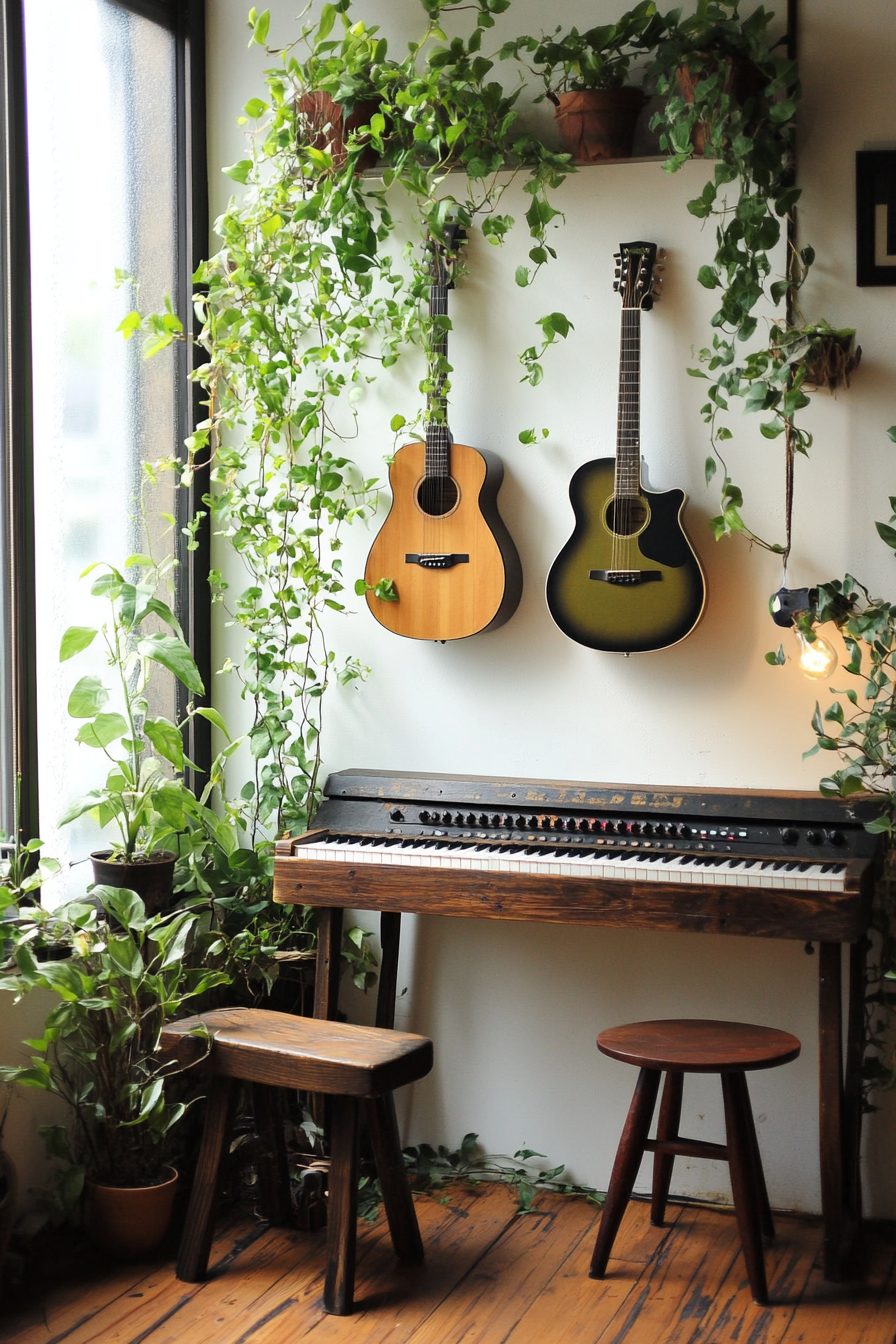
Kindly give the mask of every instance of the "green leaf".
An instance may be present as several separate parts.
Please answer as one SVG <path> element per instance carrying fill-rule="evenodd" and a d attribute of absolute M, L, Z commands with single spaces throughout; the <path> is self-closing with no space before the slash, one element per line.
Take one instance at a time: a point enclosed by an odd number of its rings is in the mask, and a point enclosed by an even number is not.
<path fill-rule="evenodd" d="M 198 716 L 202 717 L 219 729 L 224 735 L 228 742 L 232 740 L 230 736 L 225 722 L 221 714 L 216 710 L 210 707 L 198 707 L 195 712 Z"/>
<path fill-rule="evenodd" d="M 97 629 L 90 627 L 72 626 L 65 631 L 61 640 L 59 657 L 60 663 L 67 660 L 90 645 L 98 633 Z"/>
<path fill-rule="evenodd" d="M 515 271 L 515 282 L 520 287 L 527 287 L 529 280 L 529 272 L 527 266 L 519 265 Z"/>
<path fill-rule="evenodd" d="M 125 719 L 118 713 L 103 714 L 99 713 L 91 723 L 85 723 L 81 728 L 76 736 L 78 742 L 93 748 L 104 748 L 113 742 L 123 737 L 129 730 L 129 726 Z"/>
<path fill-rule="evenodd" d="M 265 10 L 254 20 L 253 34 L 249 45 L 256 44 L 264 46 L 266 42 L 268 34 L 270 22 L 270 10 Z"/>
<path fill-rule="evenodd" d="M 712 456 L 708 456 L 705 461 L 705 476 L 706 484 L 709 485 L 716 473 L 717 469 L 717 464 L 716 459 Z"/>
<path fill-rule="evenodd" d="M 699 268 L 697 279 L 699 283 L 704 287 L 710 290 L 720 286 L 721 282 L 713 267 L 708 265 L 704 265 Z"/>
<path fill-rule="evenodd" d="M 896 529 L 888 525 L 881 522 L 876 522 L 875 526 L 879 535 L 884 542 L 893 549 L 896 550 Z"/>
<path fill-rule="evenodd" d="M 142 976 L 144 968 L 140 952 L 133 938 L 129 935 L 118 937 L 110 935 L 107 940 L 107 949 L 110 959 L 118 969 L 131 979 L 138 979 Z"/>
<path fill-rule="evenodd" d="M 318 43 L 322 41 L 329 35 L 333 28 L 335 21 L 337 12 L 333 3 L 326 3 L 323 7 L 321 13 L 321 18 L 316 37 Z"/>
<path fill-rule="evenodd" d="M 171 671 L 186 688 L 197 694 L 204 694 L 204 687 L 194 660 L 186 643 L 177 637 L 158 634 L 141 639 L 136 649 L 140 655 L 157 662 Z"/>
<path fill-rule="evenodd" d="M 402 429 L 406 423 L 406 420 L 404 416 L 400 414 L 395 414 L 390 422 L 390 428 L 393 433 L 396 433 Z"/>
<path fill-rule="evenodd" d="M 246 159 L 238 162 L 228 167 L 223 168 L 222 172 L 241 184 L 246 184 L 253 165 L 251 160 Z"/>
<path fill-rule="evenodd" d="M 142 930 L 146 922 L 146 915 L 144 903 L 137 893 L 126 887 L 113 887 L 106 885 L 95 885 L 90 895 L 99 899 L 104 910 L 112 915 L 125 929 Z"/>
<path fill-rule="evenodd" d="M 179 729 L 165 717 L 152 718 L 146 717 L 144 724 L 145 735 L 159 754 L 174 765 L 176 770 L 182 770 L 184 761 L 183 742 Z"/>
<path fill-rule="evenodd" d="M 77 719 L 85 719 L 92 718 L 100 712 L 109 699 L 109 693 L 99 678 L 91 675 L 83 677 L 77 682 L 70 695 L 67 707 L 68 716 Z"/>
<path fill-rule="evenodd" d="M 268 109 L 268 104 L 255 96 L 247 102 L 244 109 L 247 116 L 253 120 L 257 120 L 262 117 Z"/>

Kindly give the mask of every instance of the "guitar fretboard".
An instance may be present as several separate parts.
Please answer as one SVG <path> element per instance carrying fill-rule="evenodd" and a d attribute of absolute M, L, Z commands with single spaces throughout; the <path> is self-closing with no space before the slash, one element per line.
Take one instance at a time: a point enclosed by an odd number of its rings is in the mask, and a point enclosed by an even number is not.
<path fill-rule="evenodd" d="M 632 497 L 640 494 L 640 307 L 624 308 L 621 314 L 621 324 L 615 488 L 615 496 Z"/>
<path fill-rule="evenodd" d="M 447 331 L 441 326 L 433 326 L 432 355 L 430 374 L 433 389 L 428 393 L 425 441 L 425 477 L 448 477 L 450 473 L 450 451 L 451 437 L 447 422 L 446 374 L 441 366 L 447 355 L 448 342 Z M 430 287 L 429 304 L 430 319 L 447 316 L 448 311 L 448 283 L 435 283 Z"/>

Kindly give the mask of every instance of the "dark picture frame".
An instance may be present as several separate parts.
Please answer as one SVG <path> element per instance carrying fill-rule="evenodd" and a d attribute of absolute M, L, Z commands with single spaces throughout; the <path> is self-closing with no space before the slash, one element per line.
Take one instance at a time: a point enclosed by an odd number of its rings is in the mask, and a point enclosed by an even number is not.
<path fill-rule="evenodd" d="M 869 150 L 856 153 L 856 249 L 857 269 L 856 282 L 858 286 L 896 286 L 896 150 Z"/>

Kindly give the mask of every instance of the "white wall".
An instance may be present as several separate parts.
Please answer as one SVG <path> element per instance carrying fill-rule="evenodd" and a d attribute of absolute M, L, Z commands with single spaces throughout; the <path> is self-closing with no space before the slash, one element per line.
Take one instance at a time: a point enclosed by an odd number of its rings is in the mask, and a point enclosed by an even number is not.
<path fill-rule="evenodd" d="M 586 169 L 567 182 L 558 197 L 567 221 L 553 239 L 560 256 L 531 292 L 517 289 L 512 274 L 527 250 L 523 229 L 499 252 L 473 234 L 468 277 L 452 298 L 455 437 L 502 455 L 507 472 L 499 506 L 522 556 L 526 585 L 518 613 L 498 632 L 444 646 L 399 640 L 372 621 L 363 604 L 333 632 L 340 650 L 358 655 L 373 671 L 367 686 L 334 693 L 325 725 L 325 764 L 587 780 L 761 788 L 814 788 L 822 769 L 800 755 L 814 741 L 809 722 L 817 691 L 792 665 L 771 670 L 761 656 L 779 642 L 765 605 L 781 578 L 777 561 L 739 541 L 714 544 L 705 521 L 718 507 L 703 483 L 705 432 L 698 413 L 704 386 L 685 376 L 693 345 L 706 343 L 713 302 L 693 277 L 712 252 L 713 225 L 702 227 L 684 208 L 707 174 L 699 163 L 670 178 L 657 163 Z M 528 1145 L 568 1164 L 574 1178 L 605 1187 L 634 1079 L 633 1071 L 596 1054 L 593 1036 L 605 1026 L 642 1017 L 688 1015 L 738 1018 L 790 1029 L 805 1042 L 800 1060 L 751 1084 L 772 1201 L 778 1207 L 817 1210 L 816 962 L 795 943 L 428 918 L 407 922 L 400 1023 L 435 1037 L 437 1068 L 407 1103 L 407 1138 L 454 1143 L 472 1129 L 494 1153 Z M 896 141 L 893 71 L 896 22 L 887 0 L 845 8 L 835 0 L 803 5 L 802 229 L 819 252 L 818 278 L 806 290 L 804 312 L 858 327 L 866 358 L 849 394 L 819 395 L 806 421 L 817 436 L 810 463 L 798 462 L 792 585 L 806 584 L 852 572 L 887 591 L 893 557 L 875 538 L 873 519 L 886 518 L 895 475 L 885 428 L 896 420 L 892 346 L 896 292 L 854 286 L 853 153 L 868 142 Z M 707 616 L 692 637 L 668 652 L 628 659 L 589 651 L 567 640 L 551 623 L 542 595 L 548 567 L 571 531 L 567 481 L 581 461 L 613 453 L 619 318 L 610 258 L 620 240 L 647 237 L 669 249 L 664 300 L 643 322 L 643 447 L 652 486 L 687 488 L 689 528 L 709 577 Z M 243 156 L 237 118 L 246 99 L 260 92 L 264 55 L 246 47 L 244 0 L 209 0 L 210 152 L 213 215 L 224 207 L 232 184 L 214 170 Z M 756 531 L 781 536 L 783 488 L 782 450 L 758 437 L 755 422 L 735 417 L 732 462 Z M 874 1216 L 896 1216 L 896 1109 L 888 1104 L 867 1126 L 867 1209 Z M 387 423 L 420 373 L 407 370 L 368 396 L 353 454 L 366 475 L 379 471 L 392 442 Z M 537 391 L 520 384 L 517 356 L 541 314 L 559 307 L 576 325 L 566 345 L 547 355 L 545 381 Z M 686 1090 L 686 1120 L 694 1137 L 721 1138 L 721 1109 L 714 1084 L 692 1080 Z M 417 0 L 370 0 L 357 11 L 402 44 L 418 26 Z M 678 1160 L 675 1189 L 709 1195 L 728 1190 L 724 1168 Z M 560 22 L 591 24 L 623 7 L 608 0 L 569 0 L 550 12 Z M 545 9 L 535 0 L 517 0 L 496 33 L 539 30 Z M 296 33 L 294 4 L 273 0 L 270 41 L 285 45 Z M 346 574 L 359 576 L 378 522 L 348 537 Z M 527 425 L 550 426 L 550 442 L 523 449 L 516 433 Z M 508 209 L 520 218 L 525 198 L 513 190 Z"/>

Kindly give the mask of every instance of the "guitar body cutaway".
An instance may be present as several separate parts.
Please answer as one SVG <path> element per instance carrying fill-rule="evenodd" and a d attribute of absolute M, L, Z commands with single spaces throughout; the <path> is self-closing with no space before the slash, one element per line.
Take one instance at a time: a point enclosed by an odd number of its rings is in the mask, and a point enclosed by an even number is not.
<path fill-rule="evenodd" d="M 497 496 L 503 477 L 503 465 L 496 455 L 453 442 L 450 448 L 450 478 L 456 487 L 456 503 L 442 515 L 425 512 L 418 497 L 425 472 L 425 444 L 416 441 L 398 450 L 389 471 L 393 500 L 391 509 L 369 553 L 365 573 L 366 582 L 372 587 L 385 578 L 393 580 L 398 601 L 384 601 L 368 591 L 367 600 L 372 614 L 387 630 L 408 638 L 443 641 L 465 638 L 501 626 L 516 610 L 522 591 L 522 573 L 518 553 L 497 511 Z"/>
<path fill-rule="evenodd" d="M 694 629 L 704 610 L 706 593 L 704 575 L 681 522 L 686 497 L 682 490 L 655 492 L 641 488 L 624 536 L 613 528 L 615 458 L 605 458 L 586 463 L 576 471 L 570 484 L 570 497 L 576 520 L 575 530 L 551 568 L 547 582 L 547 602 L 554 621 L 566 636 L 585 646 L 603 651 L 629 653 L 654 651 L 676 645 Z"/>

